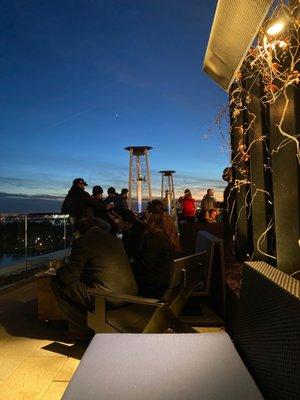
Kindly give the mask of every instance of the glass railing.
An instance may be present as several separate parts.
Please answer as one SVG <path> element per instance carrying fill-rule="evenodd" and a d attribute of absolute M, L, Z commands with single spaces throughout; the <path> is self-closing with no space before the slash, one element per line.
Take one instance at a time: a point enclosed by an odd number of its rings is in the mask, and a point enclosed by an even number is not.
<path fill-rule="evenodd" d="M 51 260 L 66 258 L 68 254 L 68 250 L 73 236 L 69 216 L 60 214 L 37 214 L 15 215 L 0 215 L 0 275 L 25 271 L 39 265 Z"/>

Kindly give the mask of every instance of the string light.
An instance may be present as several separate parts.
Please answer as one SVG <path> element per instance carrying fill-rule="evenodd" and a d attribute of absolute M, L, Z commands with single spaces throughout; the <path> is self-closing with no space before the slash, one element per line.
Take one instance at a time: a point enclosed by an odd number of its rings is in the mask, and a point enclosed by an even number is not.
<path fill-rule="evenodd" d="M 264 193 L 267 197 L 267 203 L 271 206 L 275 203 L 270 193 L 263 188 L 252 188 L 251 196 L 248 195 L 251 185 L 248 163 L 250 159 L 252 146 L 259 141 L 263 143 L 267 156 L 263 166 L 265 171 L 273 172 L 271 165 L 272 154 L 277 153 L 290 143 L 295 143 L 295 156 L 300 164 L 299 134 L 286 132 L 285 123 L 289 105 L 288 89 L 299 84 L 300 80 L 300 72 L 297 68 L 300 63 L 300 38 L 299 33 L 300 19 L 295 17 L 300 14 L 300 3 L 295 1 L 290 7 L 283 1 L 278 1 L 269 18 L 261 28 L 258 34 L 256 45 L 250 48 L 241 68 L 236 74 L 234 84 L 230 93 L 229 106 L 231 111 L 230 132 L 239 136 L 239 140 L 234 152 L 234 157 L 230 164 L 236 172 L 236 176 L 229 194 L 229 199 L 237 192 L 245 191 L 244 205 L 240 208 L 235 227 L 235 235 L 238 239 L 237 230 L 238 223 L 245 208 L 250 209 L 254 200 L 259 193 Z M 269 150 L 267 137 L 263 135 L 257 137 L 249 143 L 249 132 L 255 128 L 256 116 L 248 110 L 252 99 L 251 94 L 254 85 L 260 85 L 262 89 L 260 99 L 261 106 L 267 109 L 268 105 L 275 103 L 280 96 L 283 100 L 280 120 L 277 126 L 282 139 L 275 149 Z M 267 227 L 256 242 L 256 249 L 263 255 L 276 260 L 275 254 L 267 254 L 261 248 L 269 231 L 274 228 L 274 216 L 271 216 Z M 243 118 L 242 126 L 240 120 L 244 111 L 247 111 L 247 119 Z M 230 221 L 233 215 L 231 210 Z"/>
<path fill-rule="evenodd" d="M 284 23 L 279 21 L 270 26 L 267 30 L 267 34 L 270 35 L 276 35 L 281 32 L 283 31 L 285 25 Z"/>

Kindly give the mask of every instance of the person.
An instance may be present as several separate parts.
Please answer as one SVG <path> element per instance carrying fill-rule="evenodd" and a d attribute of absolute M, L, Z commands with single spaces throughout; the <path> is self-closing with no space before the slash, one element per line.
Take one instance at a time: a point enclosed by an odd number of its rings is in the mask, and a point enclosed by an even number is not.
<path fill-rule="evenodd" d="M 112 222 L 112 220 L 109 214 L 109 210 L 113 208 L 114 207 L 110 204 L 105 204 L 104 200 L 103 199 L 103 190 L 101 186 L 97 185 L 95 186 L 94 186 L 92 190 L 92 194 L 91 198 L 92 198 L 94 202 L 93 209 L 93 213 L 94 217 L 101 219 L 101 220 L 106 227 L 105 231 L 110 231 Z"/>
<path fill-rule="evenodd" d="M 119 196 L 114 187 L 109 187 L 107 190 L 107 196 L 105 200 L 104 201 L 104 205 L 106 206 L 108 213 L 108 220 L 111 226 L 110 230 L 109 232 L 114 235 L 118 232 L 119 226 L 118 227 L 119 219 L 117 212 L 119 208 L 119 202 L 118 198 Z"/>
<path fill-rule="evenodd" d="M 234 251 L 238 255 L 239 253 L 239 249 L 235 241 L 233 240 L 236 227 L 237 218 L 236 199 L 236 194 L 234 188 L 233 173 L 232 166 L 224 168 L 222 179 L 228 183 L 224 191 L 223 198 L 223 218 L 225 225 L 224 239 L 225 261 L 225 267 L 228 268 L 235 262 Z"/>
<path fill-rule="evenodd" d="M 228 183 L 224 191 L 223 198 L 223 213 L 224 221 L 233 233 L 235 231 L 237 218 L 236 211 L 235 201 L 234 186 L 232 172 L 232 167 L 226 167 L 223 172 L 222 179 Z"/>
<path fill-rule="evenodd" d="M 64 200 L 60 211 L 64 214 L 69 214 L 73 219 L 74 224 L 78 220 L 83 217 L 93 217 L 93 212 L 94 202 L 90 195 L 85 191 L 85 187 L 88 185 L 83 178 L 77 178 L 73 180 L 72 186 Z"/>
<path fill-rule="evenodd" d="M 217 202 L 214 196 L 214 190 L 210 188 L 211 189 L 207 189 L 207 193 L 206 194 L 201 201 L 201 211 L 200 216 L 201 220 L 207 220 L 208 216 L 208 212 L 211 208 L 212 209 L 216 208 L 216 204 Z"/>
<path fill-rule="evenodd" d="M 206 222 L 211 223 L 216 223 L 218 222 L 217 218 L 218 219 L 219 214 L 217 209 L 215 208 L 208 210 L 207 215 Z"/>
<path fill-rule="evenodd" d="M 109 204 L 113 207 L 111 208 L 117 208 L 118 202 L 118 196 L 114 187 L 109 187 L 107 190 L 107 196 L 105 200 L 104 199 L 105 204 Z"/>
<path fill-rule="evenodd" d="M 180 219 L 189 222 L 195 222 L 196 210 L 196 202 L 194 198 L 193 198 L 190 190 L 189 189 L 185 189 L 184 194 L 184 196 L 179 198 L 178 202 L 179 202 L 181 209 L 181 214 Z"/>
<path fill-rule="evenodd" d="M 128 209 L 128 194 L 129 190 L 126 188 L 122 188 L 121 193 L 118 200 L 118 207 L 120 210 L 123 209 Z"/>
<path fill-rule="evenodd" d="M 153 200 L 147 207 L 147 223 L 142 240 L 141 249 L 134 266 L 134 272 L 139 288 L 139 292 L 141 295 L 159 298 L 168 287 L 171 270 L 173 264 L 173 260 L 177 258 L 181 251 L 181 247 L 176 229 L 172 218 L 167 214 L 161 201 L 157 200 Z"/>
<path fill-rule="evenodd" d="M 137 285 L 122 243 L 119 239 L 103 231 L 99 227 L 96 219 L 88 217 L 80 219 L 76 226 L 80 236 L 73 243 L 70 257 L 68 263 L 57 270 L 56 276 L 52 278 L 52 287 L 59 304 L 69 323 L 70 339 L 84 339 L 89 337 L 92 332 L 87 326 L 87 311 L 93 311 L 94 306 L 92 297 L 86 292 L 90 288 L 106 288 L 113 291 L 134 295 L 137 293 Z M 110 303 L 111 308 L 118 308 L 124 304 L 114 301 Z"/>
<path fill-rule="evenodd" d="M 124 209 L 119 211 L 120 221 L 119 225 L 122 231 L 122 240 L 127 254 L 129 259 L 130 260 L 134 261 L 136 258 L 140 249 L 142 236 L 145 229 L 145 224 L 139 220 L 137 218 L 133 211 L 128 209 Z"/>

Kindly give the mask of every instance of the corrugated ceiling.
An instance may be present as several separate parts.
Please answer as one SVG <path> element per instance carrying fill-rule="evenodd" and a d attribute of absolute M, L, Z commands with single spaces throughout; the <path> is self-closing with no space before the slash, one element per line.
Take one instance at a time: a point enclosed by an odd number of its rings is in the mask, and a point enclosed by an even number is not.
<path fill-rule="evenodd" d="M 212 27 L 206 52 L 204 60 L 203 69 L 207 74 L 223 88 L 227 91 L 230 89 L 235 73 L 240 67 L 247 52 L 257 34 L 260 27 L 264 20 L 273 0 L 219 0 L 217 6 Z"/>

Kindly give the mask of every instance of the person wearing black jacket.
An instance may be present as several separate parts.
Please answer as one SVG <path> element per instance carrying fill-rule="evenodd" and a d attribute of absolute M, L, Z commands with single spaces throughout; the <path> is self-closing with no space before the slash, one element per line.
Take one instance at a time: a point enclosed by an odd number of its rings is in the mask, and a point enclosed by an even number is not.
<path fill-rule="evenodd" d="M 87 183 L 81 178 L 75 178 L 72 185 L 62 205 L 61 212 L 65 214 L 68 214 L 76 220 L 78 220 L 83 217 L 93 217 L 93 210 L 94 202 L 90 195 L 85 190 Z"/>
<path fill-rule="evenodd" d="M 121 194 L 117 197 L 119 197 L 118 202 L 119 211 L 120 210 L 128 209 L 128 194 L 129 190 L 126 188 L 124 188 L 121 190 Z"/>
<path fill-rule="evenodd" d="M 85 187 L 88 184 L 81 178 L 76 178 L 73 182 L 72 186 L 67 195 L 62 205 L 61 212 L 65 214 L 69 214 L 72 219 L 71 224 L 76 224 L 77 221 L 84 217 L 92 217 L 94 216 L 98 218 L 98 223 L 101 228 L 105 231 L 109 231 L 110 227 L 111 227 L 109 223 L 102 219 L 94 215 L 94 211 L 97 206 L 97 202 L 85 191 Z"/>
<path fill-rule="evenodd" d="M 135 260 L 140 250 L 142 237 L 143 233 L 145 229 L 145 224 L 138 220 L 133 211 L 128 209 L 124 209 L 119 211 L 120 222 L 119 224 L 122 230 L 122 239 L 126 252 L 128 256 L 129 260 Z"/>
<path fill-rule="evenodd" d="M 174 261 L 180 253 L 181 249 L 178 234 L 171 216 L 167 214 L 161 201 L 157 200 L 153 200 L 148 206 L 147 211 L 147 224 L 143 235 L 141 249 L 134 266 L 134 272 L 139 288 L 139 293 L 144 296 L 160 298 L 164 291 L 168 288 L 171 270 Z"/>
<path fill-rule="evenodd" d="M 92 311 L 94 306 L 92 297 L 86 291 L 91 288 L 103 287 L 113 291 L 134 295 L 137 293 L 137 285 L 121 240 L 105 232 L 97 226 L 97 219 L 89 218 L 85 218 L 80 220 L 76 226 L 76 229 L 81 236 L 73 241 L 71 254 L 68 263 L 64 266 L 58 269 L 56 275 L 52 280 L 52 287 L 59 304 L 69 323 L 69 330 L 73 339 L 82 339 L 91 334 L 90 330 L 87 327 L 87 310 Z M 118 308 L 124 304 L 113 300 L 110 304 L 112 308 Z"/>
<path fill-rule="evenodd" d="M 93 207 L 93 213 L 94 217 L 96 217 L 100 219 L 107 224 L 107 229 L 103 230 L 109 231 L 111 230 L 111 226 L 114 225 L 114 222 L 111 216 L 110 216 L 109 212 L 113 207 L 112 205 L 108 204 L 106 204 L 103 198 L 103 190 L 101 186 L 95 185 L 92 190 L 92 195 L 91 197 L 94 202 Z"/>

